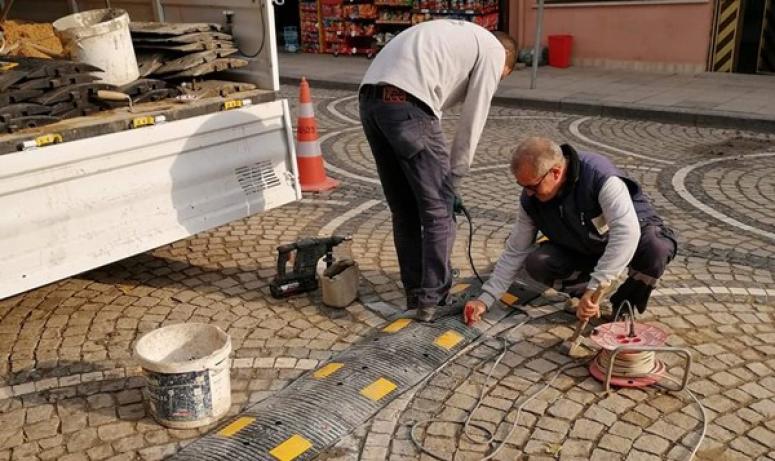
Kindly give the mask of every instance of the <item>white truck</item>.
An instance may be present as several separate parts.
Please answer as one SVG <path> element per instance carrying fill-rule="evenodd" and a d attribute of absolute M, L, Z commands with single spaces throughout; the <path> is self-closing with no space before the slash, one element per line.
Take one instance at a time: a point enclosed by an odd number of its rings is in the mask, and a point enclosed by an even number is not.
<path fill-rule="evenodd" d="M 197 22 L 223 23 L 223 10 L 234 11 L 233 35 L 245 53 L 260 51 L 247 67 L 231 71 L 230 78 L 255 84 L 259 88 L 235 99 L 227 96 L 170 104 L 161 101 L 140 112 L 116 111 L 75 118 L 17 133 L 0 135 L 0 299 L 8 297 L 175 241 L 194 234 L 301 198 L 288 102 L 279 98 L 279 75 L 271 0 L 110 0 L 109 6 L 126 10 L 133 21 Z M 73 12 L 106 7 L 106 0 L 17 0 L 8 18 L 48 23 Z"/>

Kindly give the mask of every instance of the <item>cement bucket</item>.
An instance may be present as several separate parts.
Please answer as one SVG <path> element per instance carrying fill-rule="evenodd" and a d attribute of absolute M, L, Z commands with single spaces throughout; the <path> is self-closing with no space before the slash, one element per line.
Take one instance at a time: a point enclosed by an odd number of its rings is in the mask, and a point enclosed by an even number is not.
<path fill-rule="evenodd" d="M 158 422 L 171 428 L 193 428 L 213 423 L 227 413 L 231 404 L 229 355 L 231 351 L 231 338 L 217 326 L 193 323 L 183 323 L 160 328 L 146 334 L 137 341 L 134 352 L 142 367 L 147 379 L 147 392 L 151 413 Z"/>
<path fill-rule="evenodd" d="M 131 38 L 129 27 L 130 20 L 126 11 L 119 9 L 100 9 L 82 12 L 63 17 L 53 23 L 53 28 L 60 39 L 71 60 L 91 64 L 103 70 L 94 74 L 104 82 L 115 85 L 123 85 L 139 78 L 139 72 Z"/>

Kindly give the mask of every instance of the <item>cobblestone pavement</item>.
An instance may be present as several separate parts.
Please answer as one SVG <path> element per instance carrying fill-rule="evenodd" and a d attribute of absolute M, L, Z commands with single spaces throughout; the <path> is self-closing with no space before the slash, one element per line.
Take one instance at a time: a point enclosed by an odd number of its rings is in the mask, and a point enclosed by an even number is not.
<path fill-rule="evenodd" d="M 172 454 L 207 430 L 169 430 L 152 421 L 142 400 L 143 379 L 130 350 L 140 334 L 163 325 L 185 321 L 209 322 L 230 333 L 233 343 L 231 414 L 266 397 L 367 334 L 385 320 L 364 306 L 371 301 L 402 302 L 389 218 L 364 137 L 357 123 L 357 100 L 348 92 L 312 89 L 330 174 L 343 181 L 340 189 L 230 224 L 70 279 L 0 301 L 0 460 L 154 460 Z M 472 258 L 483 269 L 496 260 L 512 223 L 518 191 L 505 166 L 511 149 L 525 136 L 539 134 L 604 153 L 645 186 L 662 215 L 680 232 L 681 251 L 668 269 L 643 321 L 659 324 L 671 332 L 670 344 L 689 347 L 695 359 L 690 386 L 708 410 L 710 422 L 700 459 L 775 459 L 775 199 L 775 138 L 771 135 L 493 107 L 471 174 L 463 184 L 462 195 L 476 221 Z M 697 440 L 701 427 L 699 410 L 689 396 L 652 389 L 620 390 L 607 396 L 580 364 L 564 371 L 547 392 L 527 406 L 497 459 L 684 459 Z M 424 459 L 409 439 L 410 422 L 428 418 L 463 421 L 475 404 L 490 366 L 479 366 L 502 347 L 498 339 L 489 339 L 456 359 L 421 387 L 408 392 L 322 456 L 331 459 Z M 318 293 L 278 302 L 268 295 L 268 283 L 274 272 L 276 246 L 302 235 L 352 233 L 351 250 L 362 268 L 361 299 L 345 310 L 322 308 Z M 471 419 L 496 431 L 496 438 L 502 441 L 512 424 L 520 401 L 568 360 L 556 346 L 571 334 L 572 316 L 560 312 L 537 319 L 509 334 L 506 355 L 491 376 L 492 388 Z M 433 423 L 416 431 L 423 445 L 451 459 L 480 459 L 489 447 L 462 436 L 460 423 Z M 465 255 L 467 225 L 461 221 L 453 259 L 463 276 L 471 274 Z M 680 358 L 665 356 L 671 372 L 679 373 Z M 282 88 L 294 107 L 296 88 Z"/>

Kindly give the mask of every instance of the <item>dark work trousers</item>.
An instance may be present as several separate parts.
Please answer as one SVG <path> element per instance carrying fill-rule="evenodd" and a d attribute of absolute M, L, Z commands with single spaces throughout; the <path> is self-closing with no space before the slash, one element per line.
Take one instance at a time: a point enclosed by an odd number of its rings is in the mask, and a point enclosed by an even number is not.
<path fill-rule="evenodd" d="M 617 310 L 625 299 L 641 312 L 645 311 L 651 292 L 664 272 L 668 264 L 675 256 L 677 249 L 677 242 L 672 230 L 662 224 L 647 224 L 641 228 L 641 235 L 637 249 L 628 266 L 628 276 L 611 298 L 612 304 Z M 526 258 L 525 268 L 529 275 L 537 281 L 576 296 L 582 295 L 599 258 L 579 253 L 547 241 L 541 245 Z"/>
<path fill-rule="evenodd" d="M 406 291 L 408 308 L 432 306 L 443 303 L 451 286 L 450 256 L 455 237 L 455 229 L 452 210 L 454 196 L 449 153 L 438 118 L 421 102 L 395 87 L 366 85 L 360 91 L 360 118 L 374 158 L 384 193 L 392 215 L 393 235 L 399 263 L 402 282 Z"/>

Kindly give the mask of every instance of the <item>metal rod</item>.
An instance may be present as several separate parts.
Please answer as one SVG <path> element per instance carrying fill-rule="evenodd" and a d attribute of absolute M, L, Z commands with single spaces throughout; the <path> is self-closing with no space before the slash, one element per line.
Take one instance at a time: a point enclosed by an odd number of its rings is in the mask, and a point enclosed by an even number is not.
<path fill-rule="evenodd" d="M 68 0 L 69 6 L 71 13 L 78 13 L 79 11 L 77 0 Z"/>
<path fill-rule="evenodd" d="M 540 43 L 542 35 L 542 29 L 544 6 L 544 0 L 537 0 L 538 6 L 536 21 L 536 26 L 535 41 L 532 64 L 532 71 L 531 76 L 530 89 L 534 89 L 536 85 L 537 74 L 540 51 L 541 48 Z"/>

